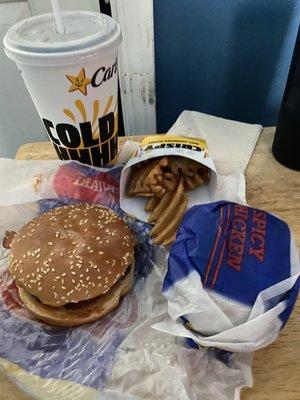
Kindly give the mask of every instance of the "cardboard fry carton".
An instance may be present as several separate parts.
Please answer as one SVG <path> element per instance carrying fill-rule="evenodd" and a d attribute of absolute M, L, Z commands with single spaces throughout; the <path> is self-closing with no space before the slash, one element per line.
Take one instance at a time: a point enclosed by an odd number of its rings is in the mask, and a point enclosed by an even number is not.
<path fill-rule="evenodd" d="M 131 197 L 127 196 L 127 188 L 131 177 L 132 167 L 144 161 L 165 156 L 181 156 L 198 162 L 211 170 L 209 182 L 193 190 L 186 192 L 188 197 L 188 204 L 187 209 L 197 204 L 205 203 L 211 200 L 216 189 L 218 176 L 214 163 L 211 157 L 205 140 L 191 137 L 162 135 L 154 135 L 145 137 L 140 144 L 139 148 L 133 156 L 127 163 L 122 171 L 120 185 L 120 205 L 123 210 L 129 214 L 133 215 L 143 221 L 148 221 L 148 214 L 145 210 L 147 199 L 140 197 Z"/>

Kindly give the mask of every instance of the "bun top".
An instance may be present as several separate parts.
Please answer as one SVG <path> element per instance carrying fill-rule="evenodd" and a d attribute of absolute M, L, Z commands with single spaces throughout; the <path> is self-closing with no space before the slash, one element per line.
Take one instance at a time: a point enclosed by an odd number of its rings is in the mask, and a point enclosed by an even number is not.
<path fill-rule="evenodd" d="M 95 205 L 81 204 L 56 208 L 28 222 L 14 237 L 11 246 L 11 253 L 10 270 L 15 279 L 18 286 L 22 287 L 31 294 L 39 298 L 42 303 L 58 307 L 68 303 L 73 303 L 94 298 L 108 291 L 125 273 L 128 267 L 134 261 L 134 237 L 132 232 L 125 222 L 110 209 Z"/>

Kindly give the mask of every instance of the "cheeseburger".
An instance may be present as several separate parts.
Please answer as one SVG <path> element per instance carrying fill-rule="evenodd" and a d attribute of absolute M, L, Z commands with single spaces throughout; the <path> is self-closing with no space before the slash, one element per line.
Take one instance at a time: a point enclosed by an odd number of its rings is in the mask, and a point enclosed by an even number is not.
<path fill-rule="evenodd" d="M 118 306 L 121 298 L 131 290 L 133 281 L 134 255 L 134 247 L 135 243 L 133 234 L 125 222 L 109 209 L 95 205 L 82 204 L 56 208 L 28 222 L 13 238 L 10 245 L 11 251 L 10 270 L 15 279 L 21 297 L 25 305 L 36 318 L 53 325 L 64 326 L 74 326 L 93 321 L 105 315 Z"/>

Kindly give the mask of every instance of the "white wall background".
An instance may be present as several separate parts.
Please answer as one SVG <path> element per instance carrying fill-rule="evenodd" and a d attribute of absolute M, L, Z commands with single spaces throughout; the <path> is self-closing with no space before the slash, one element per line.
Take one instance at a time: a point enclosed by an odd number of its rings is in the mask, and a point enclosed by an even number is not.
<path fill-rule="evenodd" d="M 0 0 L 0 78 L 1 82 L 0 87 L 0 157 L 14 157 L 19 146 L 24 143 L 30 142 L 47 140 L 46 134 L 33 104 L 21 77 L 13 61 L 9 60 L 4 54 L 2 42 L 6 31 L 10 25 L 31 15 L 48 12 L 52 9 L 50 0 L 34 0 L 11 2 L 4 2 Z M 99 11 L 99 5 L 98 0 L 60 0 L 62 10 L 81 9 Z"/>

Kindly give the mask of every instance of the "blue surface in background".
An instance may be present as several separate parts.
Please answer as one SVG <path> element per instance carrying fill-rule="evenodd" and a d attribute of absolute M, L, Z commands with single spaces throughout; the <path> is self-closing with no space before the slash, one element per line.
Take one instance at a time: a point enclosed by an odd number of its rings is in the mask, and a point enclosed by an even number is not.
<path fill-rule="evenodd" d="M 154 0 L 156 71 L 157 117 L 158 132 L 164 132 L 173 124 L 182 110 L 191 109 L 227 118 L 253 123 L 260 123 L 266 126 L 275 124 L 282 97 L 299 24 L 300 8 L 300 0 Z"/>

